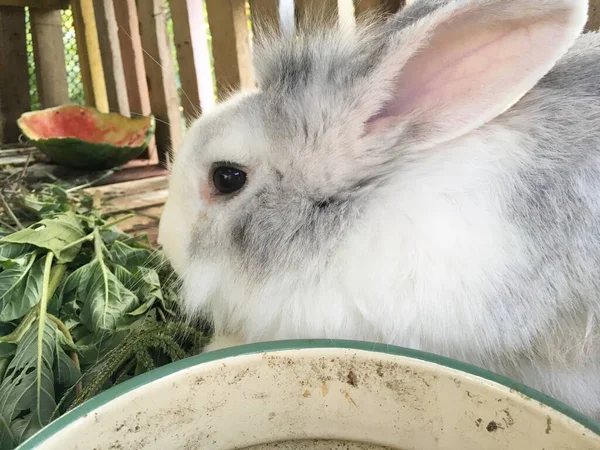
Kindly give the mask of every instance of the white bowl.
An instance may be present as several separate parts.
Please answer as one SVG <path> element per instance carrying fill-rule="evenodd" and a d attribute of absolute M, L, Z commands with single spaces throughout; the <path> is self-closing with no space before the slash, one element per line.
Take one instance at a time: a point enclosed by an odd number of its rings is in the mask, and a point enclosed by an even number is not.
<path fill-rule="evenodd" d="M 507 450 L 600 450 L 600 425 L 538 392 L 478 368 L 431 354 L 389 346 L 362 342 L 317 340 L 304 340 L 254 344 L 208 353 L 177 362 L 136 377 L 97 396 L 49 425 L 22 445 L 21 450 L 40 448 L 45 450 L 86 449 L 187 449 L 228 450 L 257 446 L 261 448 L 295 448 L 318 449 L 366 449 L 389 448 L 401 450 Z"/>

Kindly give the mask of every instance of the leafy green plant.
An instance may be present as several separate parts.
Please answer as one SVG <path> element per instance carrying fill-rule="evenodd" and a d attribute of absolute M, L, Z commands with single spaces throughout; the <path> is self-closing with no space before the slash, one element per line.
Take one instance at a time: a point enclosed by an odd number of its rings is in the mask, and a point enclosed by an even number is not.
<path fill-rule="evenodd" d="M 125 218 L 116 219 L 103 215 L 97 199 L 81 194 L 75 189 L 68 189 L 58 183 L 44 186 L 36 192 L 21 193 L 8 204 L 3 197 L 5 213 L 0 220 L 0 450 L 10 450 L 66 411 L 109 387 L 153 368 L 198 352 L 206 339 L 201 332 L 179 319 L 176 288 L 172 271 L 160 254 L 152 249 L 146 240 L 119 231 L 116 226 Z"/>

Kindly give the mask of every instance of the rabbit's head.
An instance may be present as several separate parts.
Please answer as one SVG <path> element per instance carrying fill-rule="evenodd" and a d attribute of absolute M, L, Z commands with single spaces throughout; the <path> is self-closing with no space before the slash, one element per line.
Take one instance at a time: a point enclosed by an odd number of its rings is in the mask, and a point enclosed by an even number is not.
<path fill-rule="evenodd" d="M 388 186 L 403 175 L 403 170 L 453 140 L 464 137 L 510 108 L 545 75 L 574 42 L 586 22 L 587 2 L 582 0 L 418 0 L 385 22 L 359 25 L 353 32 L 347 27 L 310 28 L 290 36 L 270 37 L 255 47 L 258 88 L 233 95 L 197 120 L 187 132 L 184 145 L 176 151 L 170 176 L 169 196 L 160 225 L 159 241 L 184 282 L 185 305 L 192 311 L 207 305 L 222 328 L 230 315 L 251 308 L 258 298 L 295 292 L 312 292 L 311 288 L 349 266 L 360 265 L 362 255 L 343 252 L 351 240 L 366 238 L 378 228 L 369 227 L 369 212 L 381 199 Z M 272 288 L 285 285 L 287 291 Z"/>

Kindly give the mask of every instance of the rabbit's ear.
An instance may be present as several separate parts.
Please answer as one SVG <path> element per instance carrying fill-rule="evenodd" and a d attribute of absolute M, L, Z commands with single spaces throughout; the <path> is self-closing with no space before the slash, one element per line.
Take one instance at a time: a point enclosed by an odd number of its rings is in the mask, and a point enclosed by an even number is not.
<path fill-rule="evenodd" d="M 387 50 L 372 74 L 367 90 L 371 92 L 364 112 L 371 116 L 366 122 L 365 135 L 380 133 L 400 125 L 416 139 L 429 145 L 448 141 L 479 127 L 511 107 L 545 75 L 574 42 L 584 27 L 587 16 L 587 0 L 453 0 L 408 26 L 388 36 Z M 414 9 L 427 7 L 428 2 L 417 2 L 387 24 L 401 23 Z"/>

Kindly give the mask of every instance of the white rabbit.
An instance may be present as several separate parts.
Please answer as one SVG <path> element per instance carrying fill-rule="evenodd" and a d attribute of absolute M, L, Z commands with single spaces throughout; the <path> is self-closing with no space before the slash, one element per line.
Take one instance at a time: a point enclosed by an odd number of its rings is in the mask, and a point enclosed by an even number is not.
<path fill-rule="evenodd" d="M 384 22 L 359 26 L 352 35 L 338 28 L 306 29 L 290 37 L 271 37 L 256 49 L 257 89 L 233 95 L 194 123 L 172 164 L 169 198 L 160 224 L 160 242 L 183 281 L 182 299 L 189 315 L 203 314 L 213 322 L 216 337 L 209 349 L 249 342 L 298 338 L 320 338 L 368 340 L 425 350 L 482 366 L 543 391 L 596 418 L 600 418 L 600 37 L 595 33 L 581 34 L 588 16 L 586 0 L 419 0 Z"/>

